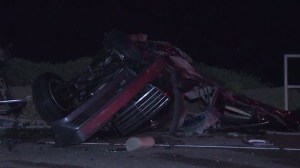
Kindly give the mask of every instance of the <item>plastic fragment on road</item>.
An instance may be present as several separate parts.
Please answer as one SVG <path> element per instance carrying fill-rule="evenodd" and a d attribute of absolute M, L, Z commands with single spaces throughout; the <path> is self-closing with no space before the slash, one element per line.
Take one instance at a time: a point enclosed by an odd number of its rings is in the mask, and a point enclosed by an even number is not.
<path fill-rule="evenodd" d="M 128 139 L 127 140 L 125 146 L 126 146 L 126 150 L 130 152 L 131 151 L 143 150 L 151 148 L 155 145 L 155 141 L 153 137 L 149 136 L 145 136 L 147 137 L 132 137 Z"/>
<path fill-rule="evenodd" d="M 260 139 L 244 139 L 244 142 L 253 146 L 259 147 L 268 146 L 274 146 L 274 144 L 266 140 Z"/>

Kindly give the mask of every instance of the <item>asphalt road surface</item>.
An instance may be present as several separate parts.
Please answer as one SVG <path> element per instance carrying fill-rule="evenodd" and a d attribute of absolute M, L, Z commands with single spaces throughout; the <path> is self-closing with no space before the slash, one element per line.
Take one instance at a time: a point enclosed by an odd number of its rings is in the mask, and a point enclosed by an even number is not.
<path fill-rule="evenodd" d="M 287 168 L 295 168 L 300 167 L 300 134 L 270 134 L 258 137 L 234 133 L 230 134 L 211 134 L 203 136 L 181 137 L 172 137 L 166 134 L 152 134 L 156 140 L 156 146 L 144 150 L 128 152 L 125 148 L 124 143 L 127 138 L 113 139 L 93 139 L 84 144 L 61 147 L 54 146 L 52 139 L 47 137 L 43 139 L 30 139 L 22 137 L 2 136 L 0 148 L 0 168 L 16 168 L 20 167 L 29 168 L 107 168 L 117 167 L 124 168 L 144 167 L 159 168 L 182 167 L 186 168 L 191 167 L 218 168 L 253 168 L 258 167 Z M 257 146 L 245 143 L 245 138 L 251 139 L 258 138 L 266 140 L 271 143 L 264 146 Z"/>

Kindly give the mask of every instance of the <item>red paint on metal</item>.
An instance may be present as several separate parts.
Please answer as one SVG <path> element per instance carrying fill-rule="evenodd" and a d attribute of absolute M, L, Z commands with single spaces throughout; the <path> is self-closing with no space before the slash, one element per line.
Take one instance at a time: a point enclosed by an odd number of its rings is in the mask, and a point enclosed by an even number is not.
<path fill-rule="evenodd" d="M 105 107 L 105 108 L 98 112 L 97 111 L 97 116 L 96 116 L 92 119 L 85 125 L 81 128 L 80 132 L 85 135 L 90 135 L 96 132 L 97 131 L 109 121 L 113 116 L 116 113 L 123 107 L 127 105 L 142 88 L 151 81 L 156 78 L 158 74 L 159 74 L 163 71 L 166 64 L 165 60 L 163 58 L 159 58 L 148 68 L 138 76 L 136 80 L 129 84 L 119 96 L 107 104 L 110 104 Z"/>

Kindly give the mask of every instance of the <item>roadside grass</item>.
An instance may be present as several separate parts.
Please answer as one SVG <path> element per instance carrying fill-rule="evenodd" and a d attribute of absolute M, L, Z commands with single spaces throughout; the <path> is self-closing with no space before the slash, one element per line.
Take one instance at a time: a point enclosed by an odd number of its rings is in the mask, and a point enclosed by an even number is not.
<path fill-rule="evenodd" d="M 83 57 L 74 61 L 70 61 L 63 63 L 54 64 L 47 62 L 34 62 L 27 60 L 19 58 L 13 58 L 8 61 L 5 66 L 5 70 L 7 74 L 7 79 L 9 84 L 14 86 L 18 86 L 31 84 L 34 79 L 39 75 L 46 72 L 51 72 L 59 74 L 63 79 L 69 79 L 82 72 L 87 69 L 88 65 L 91 63 L 92 59 L 91 57 Z M 203 76 L 216 82 L 229 89 L 236 91 L 248 89 L 260 88 L 264 88 L 271 87 L 267 84 L 262 82 L 259 78 L 252 75 L 241 72 L 237 72 L 230 70 L 220 68 L 207 65 L 203 63 L 195 62 L 194 66 Z"/>
<path fill-rule="evenodd" d="M 88 57 L 83 57 L 73 61 L 69 61 L 65 63 L 59 63 L 55 64 L 48 62 L 34 62 L 27 60 L 19 58 L 13 58 L 8 60 L 4 67 L 6 72 L 7 81 L 9 85 L 14 86 L 18 86 L 31 85 L 34 79 L 41 74 L 47 72 L 52 72 L 58 74 L 64 79 L 69 79 L 82 72 L 86 70 L 88 65 L 92 62 L 92 58 Z"/>
<path fill-rule="evenodd" d="M 284 109 L 284 88 L 282 87 L 276 87 L 274 88 L 252 89 L 247 90 L 243 90 L 242 93 L 248 97 L 258 100 L 264 103 L 277 108 L 280 109 Z M 289 89 L 288 98 L 289 99 L 288 108 L 291 111 L 300 110 L 300 91 L 295 89 Z"/>

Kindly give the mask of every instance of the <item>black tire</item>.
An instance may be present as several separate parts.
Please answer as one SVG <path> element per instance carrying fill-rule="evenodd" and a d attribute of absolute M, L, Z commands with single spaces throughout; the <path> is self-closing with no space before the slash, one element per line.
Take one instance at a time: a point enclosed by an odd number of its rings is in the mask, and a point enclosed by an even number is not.
<path fill-rule="evenodd" d="M 71 109 L 71 105 L 58 97 L 66 94 L 67 89 L 63 89 L 63 81 L 58 75 L 51 73 L 45 73 L 36 78 L 33 83 L 32 89 L 33 101 L 36 107 L 37 111 L 42 119 L 48 123 L 50 123 L 57 120 L 62 118 L 67 115 L 70 111 Z M 59 89 L 59 91 L 56 90 Z"/>

